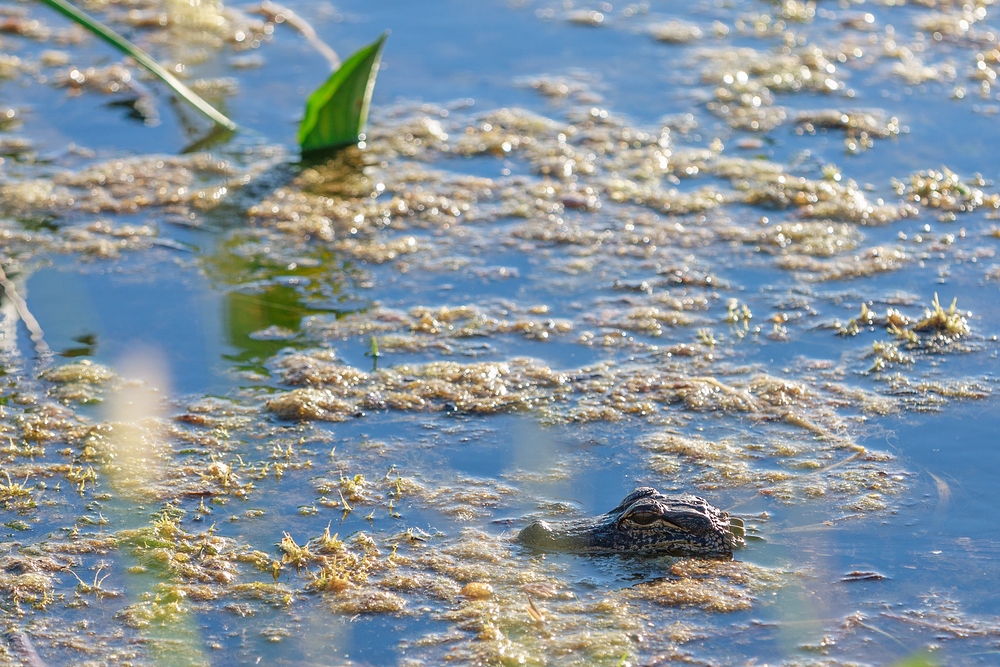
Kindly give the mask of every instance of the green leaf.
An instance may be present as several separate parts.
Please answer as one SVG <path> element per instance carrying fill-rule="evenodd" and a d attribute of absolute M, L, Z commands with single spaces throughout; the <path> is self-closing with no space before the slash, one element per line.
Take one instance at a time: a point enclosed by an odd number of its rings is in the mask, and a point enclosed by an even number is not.
<path fill-rule="evenodd" d="M 150 56 L 123 37 L 65 0 L 41 0 L 47 5 L 85 28 L 135 60 L 171 88 L 176 94 L 218 125 L 232 131 L 238 130 L 237 125 L 189 88 Z"/>
<path fill-rule="evenodd" d="M 332 149 L 357 143 L 365 125 L 384 43 L 389 34 L 387 30 L 376 41 L 354 53 L 330 76 L 328 80 L 311 94 L 306 103 L 305 114 L 299 128 L 299 143 L 303 153 Z"/>

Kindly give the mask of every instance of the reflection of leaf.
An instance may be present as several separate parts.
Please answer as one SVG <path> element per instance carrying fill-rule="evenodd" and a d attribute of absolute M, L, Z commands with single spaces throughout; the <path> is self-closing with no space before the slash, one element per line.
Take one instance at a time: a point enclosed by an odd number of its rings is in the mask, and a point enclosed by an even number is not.
<path fill-rule="evenodd" d="M 892 667 L 937 667 L 937 663 L 931 660 L 931 658 L 925 653 L 920 653 L 918 654 L 912 655 L 894 664 Z"/>
<path fill-rule="evenodd" d="M 388 35 L 386 31 L 376 41 L 352 54 L 329 78 L 326 82 L 314 91 L 307 100 L 305 114 L 299 128 L 299 142 L 303 153 L 331 149 L 356 143 L 365 125 L 383 46 Z"/>
<path fill-rule="evenodd" d="M 326 316 L 332 320 L 364 308 L 366 304 L 356 297 L 352 289 L 354 282 L 350 266 L 329 249 L 316 248 L 291 266 L 285 261 L 277 261 L 269 254 L 257 253 L 246 250 L 252 235 L 233 235 L 216 245 L 213 253 L 205 257 L 205 269 L 215 288 L 225 294 L 221 311 L 226 341 L 232 348 L 224 358 L 237 364 L 239 368 L 266 374 L 267 370 L 261 363 L 284 348 L 302 345 L 302 340 L 298 335 L 305 317 L 316 315 Z M 283 179 L 280 167 L 266 178 L 279 181 Z"/>
<path fill-rule="evenodd" d="M 183 148 L 180 152 L 183 154 L 190 154 L 209 150 L 218 145 L 223 144 L 229 140 L 236 132 L 218 125 L 214 125 L 212 130 L 202 137 L 195 140 Z"/>

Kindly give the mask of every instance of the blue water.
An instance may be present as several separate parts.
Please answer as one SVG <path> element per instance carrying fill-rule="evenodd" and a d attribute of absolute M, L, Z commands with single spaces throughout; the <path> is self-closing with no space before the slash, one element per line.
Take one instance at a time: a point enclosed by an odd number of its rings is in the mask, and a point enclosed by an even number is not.
<path fill-rule="evenodd" d="M 732 665 L 824 656 L 803 646 L 833 635 L 832 659 L 885 665 L 937 643 L 943 664 L 995 665 L 1000 594 L 994 514 L 998 506 L 995 398 L 948 402 L 935 411 L 857 416 L 851 434 L 866 448 L 891 452 L 909 476 L 892 512 L 824 525 L 844 513 L 822 499 L 786 505 L 742 488 L 712 489 L 713 502 L 748 515 L 770 513 L 739 561 L 798 572 L 777 592 L 765 588 L 752 611 L 713 617 L 696 608 L 653 610 L 656 625 L 687 620 L 714 633 L 685 646 L 696 658 Z M 656 267 L 638 260 L 617 265 L 601 278 L 572 279 L 552 269 L 551 259 L 566 257 L 557 245 L 530 253 L 508 246 L 475 245 L 462 250 L 475 266 L 513 266 L 518 276 L 494 281 L 465 271 L 399 271 L 391 264 L 373 266 L 329 257 L 317 275 L 235 259 L 226 247 L 244 223 L 238 210 L 203 216 L 201 230 L 167 224 L 156 210 L 124 221 L 157 223 L 161 237 L 181 242 L 100 262 L 56 254 L 25 278 L 24 292 L 52 350 L 68 358 L 84 357 L 114 367 L 138 344 L 162 352 L 177 403 L 205 395 L 235 395 L 246 386 L 277 385 L 265 362 L 286 347 L 312 347 L 300 327 L 305 316 L 332 319 L 379 304 L 388 308 L 473 304 L 486 308 L 503 299 L 551 305 L 548 317 L 568 317 L 623 297 L 612 283 L 656 279 Z M 696 50 L 714 45 L 712 38 L 680 46 L 660 44 L 643 33 L 643 21 L 618 17 L 601 29 L 568 23 L 558 5 L 551 21 L 536 17 L 547 3 L 449 2 L 427 5 L 399 2 L 341 4 L 333 21 L 327 5 L 291 3 L 343 57 L 388 29 L 392 30 L 372 103 L 375 123 L 388 107 L 424 102 L 452 109 L 453 118 L 511 106 L 562 119 L 572 102 L 547 100 L 523 83 L 535 76 L 582 74 L 605 108 L 636 126 L 654 129 L 665 115 L 692 114 L 700 125 L 680 145 L 703 146 L 718 135 L 729 146 L 748 136 L 706 112 Z M 302 514 L 299 508 L 316 500 L 309 481 L 336 468 L 324 458 L 333 443 L 370 477 L 395 464 L 441 486 L 460 476 L 512 484 L 528 492 L 486 512 L 478 528 L 504 540 L 538 509 L 537 498 L 564 503 L 582 515 L 604 512 L 639 484 L 685 491 L 684 480 L 653 473 L 635 442 L 654 428 L 641 420 L 542 427 L 526 416 L 444 416 L 373 411 L 362 419 L 317 427 L 328 439 L 305 443 L 318 468 L 292 471 L 280 482 L 261 480 L 256 497 L 215 510 L 220 532 L 274 553 L 280 526 L 299 537 L 319 534 L 336 513 Z M 723 346 L 732 364 L 751 364 L 776 376 L 805 360 L 848 364 L 843 384 L 873 390 L 879 385 L 855 363 L 885 331 L 838 339 L 830 326 L 858 315 L 861 303 L 899 291 L 913 296 L 912 316 L 935 297 L 971 312 L 973 353 L 932 356 L 934 379 L 973 378 L 991 391 L 997 380 L 998 282 L 985 279 L 985 268 L 997 262 L 986 250 L 996 250 L 995 215 L 981 210 L 944 224 L 929 210 L 919 217 L 862 229 L 864 247 L 901 244 L 915 255 L 925 250 L 899 238 L 966 233 L 964 257 L 933 252 L 896 271 L 867 278 L 807 284 L 745 245 L 690 258 L 715 273 L 725 287 L 683 287 L 676 293 L 709 300 L 715 318 L 729 297 L 750 305 L 762 333 Z M 980 171 L 989 182 L 999 180 L 994 121 L 973 89 L 965 100 L 950 100 L 951 82 L 906 86 L 881 62 L 872 70 L 839 65 L 855 97 L 776 94 L 789 113 L 818 108 L 882 108 L 908 129 L 858 155 L 845 154 L 842 131 L 798 137 L 790 120 L 767 135 L 763 147 L 742 154 L 802 165 L 798 172 L 815 176 L 822 164 L 838 164 L 846 177 L 872 186 L 867 195 L 897 201 L 889 179 L 945 165 L 965 177 Z M 222 646 L 203 653 L 211 664 L 395 664 L 420 651 L 398 645 L 451 627 L 432 614 L 342 616 L 332 615 L 323 596 L 302 595 L 292 611 L 264 608 L 255 617 L 199 612 L 201 639 Z M 44 84 L 2 82 L 2 104 L 27 108 L 22 130 L 42 156 L 78 164 L 87 160 L 62 155 L 69 142 L 97 151 L 93 159 L 144 153 L 176 154 L 205 131 L 154 85 L 161 123 L 143 126 L 96 94 L 74 97 Z M 259 69 L 233 70 L 220 54 L 195 68 L 197 76 L 237 76 L 240 92 L 224 106 L 252 141 L 293 147 L 301 99 L 326 76 L 325 62 L 288 27 L 279 27 Z M 649 351 L 576 345 L 580 327 L 565 338 L 541 343 L 513 335 L 483 339 L 482 359 L 535 356 L 556 369 L 575 369 L 604 360 L 648 359 Z M 619 589 L 663 576 L 663 563 L 553 555 L 576 594 Z M 656 2 L 650 15 L 699 21 L 700 26 L 773 7 L 771 3 L 737 2 L 732 7 Z M 908 611 L 940 608 L 945 599 L 969 617 L 966 640 L 934 627 L 897 620 Z M 432 167 L 489 178 L 529 172 L 518 160 L 443 158 Z M 817 315 L 789 325 L 789 343 L 768 338 L 772 316 L 792 297 L 804 298 Z M 753 439 L 757 425 L 749 418 L 697 415 L 691 430 Z M 462 525 L 414 501 L 401 504 L 404 524 L 453 535 Z M 396 531 L 401 522 L 382 516 L 367 522 L 360 511 L 333 525 L 343 533 Z M 367 337 L 334 343 L 345 363 L 367 369 Z M 570 471 L 556 483 L 517 482 L 518 476 L 556 461 Z M 859 7 L 904 29 L 923 8 Z M 660 339 L 634 332 L 635 341 L 663 346 L 692 341 L 693 328 L 665 329 Z M 70 50 L 83 62 L 108 62 L 110 51 L 92 41 Z M 730 206 L 733 217 L 793 219 L 796 213 Z M 383 365 L 439 359 L 432 351 L 385 355 Z M 832 18 L 802 25 L 803 34 L 832 36 L 840 29 Z M 769 49 L 779 41 L 734 35 L 726 43 Z M 930 52 L 968 63 L 972 49 L 964 44 Z M 61 647 L 40 643 L 39 650 L 53 665 L 70 659 Z M 390 442 L 385 460 L 356 445 L 370 439 Z M 292 332 L 284 341 L 250 336 L 270 325 Z M 28 58 L 48 45 L 16 40 L 16 53 Z M 248 508 L 266 509 L 265 519 L 226 522 Z M 287 625 L 289 637 L 272 643 L 264 630 Z M 107 583 L 125 589 L 130 579 L 120 568 Z M 854 572 L 874 572 L 884 578 L 844 582 Z M 523 220 L 487 222 L 502 232 Z M 864 615 L 863 624 L 843 630 L 852 614 Z M 686 191 L 711 181 L 697 178 L 678 187 Z M 112 607 L 103 605 L 99 623 L 111 623 Z M 33 357 L 26 336 L 20 336 L 21 354 Z M 69 516 L 59 513 L 42 523 L 54 526 Z M 7 164 L 7 176 L 30 168 Z M 660 664 L 651 652 L 640 664 Z M 433 242 L 434 232 L 413 232 Z M 4 540 L 25 537 L 5 530 Z"/>

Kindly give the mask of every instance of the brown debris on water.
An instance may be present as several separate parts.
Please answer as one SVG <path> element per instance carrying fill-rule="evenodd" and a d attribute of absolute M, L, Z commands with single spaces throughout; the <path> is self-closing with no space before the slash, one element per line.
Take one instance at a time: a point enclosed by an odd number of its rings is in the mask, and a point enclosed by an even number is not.
<path fill-rule="evenodd" d="M 464 530 L 451 545 L 442 548 L 417 541 L 411 551 L 412 565 L 428 569 L 436 574 L 461 583 L 464 589 L 452 588 L 444 611 L 433 614 L 433 618 L 447 623 L 459 632 L 449 636 L 446 659 L 468 663 L 510 660 L 527 662 L 542 653 L 560 655 L 568 665 L 616 664 L 622 654 L 635 650 L 635 636 L 643 627 L 636 609 L 618 592 L 609 590 L 607 595 L 574 595 L 558 577 L 558 568 L 543 561 L 521 561 L 512 553 L 508 542 L 475 530 Z M 484 572 L 489 572 L 490 595 L 463 596 L 458 594 L 460 590 L 480 590 Z M 425 590 L 429 582 L 425 576 L 420 584 Z"/>
<path fill-rule="evenodd" d="M 672 188 L 665 189 L 622 179 L 612 179 L 607 182 L 606 187 L 611 199 L 618 202 L 629 201 L 644 205 L 661 212 L 679 215 L 705 211 L 717 208 L 732 201 L 732 196 L 708 186 L 692 192 L 682 192 Z"/>
<path fill-rule="evenodd" d="M 14 226 L 0 218 L 0 237 L 4 242 L 3 250 L 13 257 L 30 257 L 44 251 L 67 254 L 78 253 L 88 259 L 101 260 L 118 259 L 123 253 L 151 249 L 157 234 L 151 226 L 115 225 L 106 220 L 61 226 L 55 230 L 38 230 L 28 231 Z M 4 186 L 0 186 L 1 195 Z M 18 205 L 15 200 L 12 205 Z"/>
<path fill-rule="evenodd" d="M 71 95 L 78 95 L 84 90 L 102 94 L 125 93 L 133 93 L 134 76 L 132 71 L 122 63 L 114 63 L 101 67 L 69 67 L 56 73 L 52 80 L 55 85 L 69 89 Z"/>
<path fill-rule="evenodd" d="M 649 31 L 654 38 L 659 41 L 676 44 L 684 43 L 699 40 L 705 35 L 702 29 L 696 24 L 684 21 L 673 20 L 650 26 Z"/>
<path fill-rule="evenodd" d="M 462 596 L 470 599 L 486 599 L 491 598 L 494 592 L 493 588 L 490 584 L 483 582 L 469 582 L 462 588 L 461 593 Z"/>
<path fill-rule="evenodd" d="M 784 256 L 831 257 L 854 250 L 864 238 L 854 225 L 847 223 L 836 223 L 829 221 L 785 221 L 772 223 L 764 217 L 758 228 L 736 228 L 723 234 L 755 246 L 761 252 L 775 253 Z"/>
<path fill-rule="evenodd" d="M 845 132 L 845 146 L 849 153 L 859 153 L 873 147 L 875 138 L 881 139 L 897 136 L 901 131 L 900 120 L 895 117 L 886 118 L 882 110 L 866 111 L 842 111 L 834 109 L 813 111 L 801 111 L 795 120 L 798 133 L 815 134 L 820 131 L 833 130 L 841 130 Z"/>
<path fill-rule="evenodd" d="M 623 310 L 619 309 L 608 308 L 588 314 L 586 318 L 588 324 L 605 329 L 620 330 L 644 334 L 656 337 L 662 336 L 666 330 L 681 327 L 687 327 L 697 324 L 705 324 L 705 320 L 682 310 L 662 309 L 656 306 L 648 305 L 644 306 L 634 306 Z"/>
<path fill-rule="evenodd" d="M 868 277 L 883 273 L 899 270 L 912 258 L 902 247 L 894 247 L 874 246 L 853 255 L 841 256 L 831 259 L 820 259 L 801 255 L 780 257 L 776 263 L 780 268 L 800 272 L 810 281 L 828 281 Z"/>
<path fill-rule="evenodd" d="M 823 405 L 827 399 L 809 393 L 788 401 L 772 397 L 769 402 L 774 407 L 785 405 L 793 408 L 783 413 L 778 412 L 757 426 L 753 438 L 742 435 L 713 440 L 672 430 L 653 432 L 640 443 L 651 453 L 649 467 L 666 479 L 693 478 L 699 488 L 710 489 L 744 486 L 758 489 L 761 494 L 788 502 L 831 494 L 860 512 L 881 511 L 887 502 L 871 503 L 868 495 L 875 490 L 890 496 L 900 493 L 905 478 L 888 455 L 862 448 L 840 433 L 845 426 Z M 824 393 L 837 387 L 824 387 Z"/>
<path fill-rule="evenodd" d="M 914 358 L 900 350 L 897 344 L 891 342 L 877 341 L 873 344 L 871 353 L 865 356 L 873 357 L 873 364 L 869 372 L 881 373 L 898 365 L 908 365 L 914 363 Z"/>
<path fill-rule="evenodd" d="M 57 385 L 49 393 L 62 402 L 75 402 L 87 404 L 100 402 L 104 388 L 121 380 L 114 371 L 103 365 L 85 359 L 49 369 L 41 374 L 39 378 Z"/>
<path fill-rule="evenodd" d="M 282 419 L 297 421 L 305 420 L 343 421 L 356 410 L 354 404 L 341 399 L 332 390 L 305 388 L 283 393 L 267 401 L 266 408 Z"/>
<path fill-rule="evenodd" d="M 765 173 L 752 174 L 744 180 L 736 180 L 736 187 L 746 192 L 745 203 L 760 206 L 780 208 L 797 207 L 797 215 L 806 218 L 826 219 L 863 224 L 884 224 L 917 214 L 917 208 L 907 204 L 889 204 L 880 199 L 871 202 L 857 183 L 851 180 L 841 182 L 836 178 L 816 180 L 784 173 Z"/>
<path fill-rule="evenodd" d="M 13 181 L 0 183 L 0 213 L 10 215 L 65 213 L 75 210 L 87 212 L 128 213 L 151 207 L 170 205 L 184 209 L 207 210 L 215 207 L 234 189 L 249 181 L 252 174 L 261 174 L 269 161 L 244 169 L 208 154 L 198 153 L 185 156 L 144 156 L 93 163 L 78 171 L 62 171 L 47 179 Z"/>
<path fill-rule="evenodd" d="M 550 99 L 559 100 L 570 98 L 577 102 L 584 103 L 597 103 L 601 102 L 601 96 L 593 90 L 591 85 L 593 77 L 585 73 L 574 73 L 569 76 L 540 76 L 529 79 L 525 83 L 540 94 Z"/>
<path fill-rule="evenodd" d="M 734 387 L 712 376 L 691 376 L 670 367 L 651 369 L 643 365 L 605 366 L 558 373 L 533 359 L 515 358 L 505 362 L 477 363 L 437 362 L 401 365 L 366 373 L 327 360 L 329 352 L 290 355 L 281 367 L 286 379 L 312 385 L 269 397 L 267 404 L 270 410 L 283 418 L 341 420 L 367 409 L 391 409 L 409 411 L 452 411 L 487 414 L 539 409 L 550 418 L 579 418 L 579 409 L 597 410 L 598 418 L 616 420 L 624 414 L 652 415 L 669 405 L 680 403 L 688 410 L 704 412 L 751 412 L 769 419 L 785 419 L 790 407 L 811 405 L 810 393 L 797 383 L 761 375 L 744 379 L 744 385 Z M 678 365 L 686 355 L 678 355 Z"/>
<path fill-rule="evenodd" d="M 908 409 L 918 411 L 939 411 L 952 400 L 982 400 L 992 396 L 993 390 L 979 378 L 958 378 L 945 381 L 912 379 L 904 376 L 900 373 L 885 373 L 878 378 L 885 386 L 885 390 L 899 399 L 900 404 L 905 405 Z"/>
<path fill-rule="evenodd" d="M 32 608 L 42 611 L 55 601 L 54 593 L 55 583 L 59 573 L 63 572 L 72 561 L 45 556 L 25 556 L 8 553 L 0 557 L 0 601 L 5 609 L 20 615 Z"/>
<path fill-rule="evenodd" d="M 516 496 L 518 489 L 498 481 L 460 477 L 452 484 L 430 488 L 424 486 L 414 487 L 410 492 L 424 504 L 462 523 L 470 523 L 478 521 L 488 516 L 505 501 Z"/>
<path fill-rule="evenodd" d="M 336 356 L 333 351 L 319 350 L 312 354 L 296 353 L 279 359 L 274 366 L 282 371 L 281 378 L 284 383 L 294 385 L 320 386 L 329 385 L 348 388 L 369 380 L 368 374 L 348 366 L 336 362 Z"/>
<path fill-rule="evenodd" d="M 403 597 L 388 591 L 366 588 L 350 589 L 332 601 L 331 607 L 335 612 L 349 616 L 354 616 L 358 614 L 381 614 L 402 612 L 406 607 L 406 602 Z"/>
<path fill-rule="evenodd" d="M 894 179 L 893 185 L 899 195 L 905 195 L 915 203 L 949 213 L 970 212 L 981 207 L 1000 209 L 1000 193 L 986 194 L 981 188 L 987 186 L 982 176 L 976 174 L 970 183 L 965 182 L 955 173 L 944 167 L 940 170 L 927 170 L 911 175 L 907 184 Z"/>
<path fill-rule="evenodd" d="M 750 584 L 762 587 L 768 579 L 760 576 L 767 570 L 743 563 L 732 562 L 700 561 L 680 560 L 669 569 L 672 577 L 638 585 L 624 592 L 626 599 L 644 600 L 671 607 L 687 607 L 694 606 L 710 612 L 725 613 L 753 609 L 754 601 Z"/>
<path fill-rule="evenodd" d="M 944 309 L 940 304 L 937 294 L 935 292 L 931 307 L 925 311 L 925 317 L 914 325 L 914 330 L 921 332 L 931 332 L 940 337 L 947 339 L 955 339 L 967 335 L 970 331 L 966 316 L 961 312 L 956 310 L 957 296 L 952 302 L 948 309 Z"/>
<path fill-rule="evenodd" d="M 433 362 L 421 365 L 401 365 L 367 374 L 304 355 L 296 355 L 285 360 L 285 378 L 314 385 L 318 388 L 296 389 L 271 398 L 266 402 L 269 409 L 285 419 L 310 419 L 341 420 L 363 408 L 438 411 L 447 409 L 473 413 L 491 413 L 521 410 L 550 401 L 549 394 L 567 383 L 567 377 L 531 359 L 516 359 L 502 363 L 479 363 Z"/>
<path fill-rule="evenodd" d="M 21 58 L 12 54 L 4 53 L 0 55 L 0 79 L 14 79 L 19 76 L 23 68 L 23 62 Z"/>
<path fill-rule="evenodd" d="M 937 351 L 969 351 L 972 347 L 963 347 L 961 341 L 969 336 L 971 329 L 967 319 L 971 314 L 957 310 L 957 297 L 947 309 L 941 306 L 936 292 L 930 307 L 925 308 L 923 318 L 912 317 L 896 308 L 887 308 L 884 316 L 862 303 L 860 314 L 842 325 L 837 320 L 833 326 L 841 336 L 855 336 L 867 329 L 885 328 L 886 332 L 896 337 L 897 343 L 876 342 L 870 355 L 876 358 L 874 370 L 880 371 L 896 363 L 911 364 L 915 359 L 899 350 L 897 346 L 902 345 L 908 350 Z"/>
<path fill-rule="evenodd" d="M 729 48 L 705 50 L 699 56 L 706 64 L 702 72 L 702 81 L 716 86 L 714 93 L 716 99 L 708 104 L 709 110 L 724 118 L 734 127 L 754 131 L 768 131 L 781 124 L 787 116 L 783 108 L 774 105 L 774 93 L 804 91 L 830 93 L 844 88 L 844 84 L 838 75 L 836 66 L 821 48 L 807 46 L 779 53 L 758 51 L 750 48 Z"/>

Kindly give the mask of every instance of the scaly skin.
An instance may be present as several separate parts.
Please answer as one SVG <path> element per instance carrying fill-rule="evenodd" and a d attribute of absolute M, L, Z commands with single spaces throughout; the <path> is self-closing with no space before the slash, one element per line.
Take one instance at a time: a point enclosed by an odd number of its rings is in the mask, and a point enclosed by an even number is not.
<path fill-rule="evenodd" d="M 578 553 L 652 554 L 711 558 L 732 558 L 734 548 L 744 546 L 744 528 L 742 520 L 716 508 L 703 499 L 689 494 L 667 496 L 650 487 L 641 487 L 627 495 L 617 507 L 597 517 L 565 521 L 537 521 L 524 528 L 518 535 L 518 540 L 525 545 L 542 550 Z"/>

